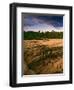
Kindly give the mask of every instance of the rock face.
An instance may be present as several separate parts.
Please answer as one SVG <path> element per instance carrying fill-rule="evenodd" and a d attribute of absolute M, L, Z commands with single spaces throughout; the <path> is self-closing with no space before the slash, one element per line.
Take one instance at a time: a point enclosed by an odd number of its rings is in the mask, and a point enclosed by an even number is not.
<path fill-rule="evenodd" d="M 25 40 L 24 43 L 24 74 L 26 75 L 41 74 L 50 74 L 63 73 L 63 40 L 61 39 L 51 39 L 53 40 L 49 39 L 51 40 L 47 39 L 49 40 Z"/>

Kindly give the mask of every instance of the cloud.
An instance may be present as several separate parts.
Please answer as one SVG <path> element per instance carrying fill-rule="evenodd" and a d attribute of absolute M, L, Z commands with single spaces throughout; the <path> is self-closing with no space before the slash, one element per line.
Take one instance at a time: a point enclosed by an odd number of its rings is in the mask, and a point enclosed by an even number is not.
<path fill-rule="evenodd" d="M 38 31 L 41 30 L 39 31 L 44 30 L 42 31 L 49 30 L 50 31 L 54 29 L 55 30 L 62 30 L 63 26 L 63 16 L 29 16 L 25 18 L 24 19 L 23 29 L 26 31 L 32 30 L 34 31 Z"/>

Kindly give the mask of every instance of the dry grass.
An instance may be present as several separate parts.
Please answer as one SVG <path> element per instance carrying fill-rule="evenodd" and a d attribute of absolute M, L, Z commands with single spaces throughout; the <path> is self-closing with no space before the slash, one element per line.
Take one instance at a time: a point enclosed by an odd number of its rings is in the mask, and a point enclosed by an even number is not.
<path fill-rule="evenodd" d="M 24 51 L 24 73 L 25 75 L 38 74 L 50 74 L 63 73 L 63 39 L 49 39 L 45 40 L 25 40 L 23 41 Z"/>
<path fill-rule="evenodd" d="M 57 47 L 57 46 L 63 46 L 63 39 L 47 39 L 47 40 L 24 40 L 24 46 L 26 46 L 26 48 L 31 48 L 35 46 L 38 46 L 38 45 L 46 45 L 50 47 Z M 24 48 L 25 48 L 25 47 Z"/>

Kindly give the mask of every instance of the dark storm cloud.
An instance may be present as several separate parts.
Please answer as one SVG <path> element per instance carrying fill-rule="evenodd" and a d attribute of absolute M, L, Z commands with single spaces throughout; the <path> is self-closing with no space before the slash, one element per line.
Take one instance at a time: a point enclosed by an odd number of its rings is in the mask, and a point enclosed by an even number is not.
<path fill-rule="evenodd" d="M 62 27 L 63 25 L 63 16 L 41 16 L 43 17 L 39 16 L 38 15 L 38 19 L 44 20 L 47 24 L 50 24 L 55 27 Z"/>
<path fill-rule="evenodd" d="M 35 31 L 40 31 L 38 30 L 43 31 L 59 30 L 59 31 L 62 30 L 63 30 L 63 15 L 48 15 L 50 16 L 46 15 L 48 16 L 44 15 L 40 15 L 36 14 L 38 15 L 34 15 L 30 14 L 32 15 L 27 14 L 23 14 L 23 19 L 22 17 L 23 23 L 23 30 L 28 31 L 30 30 Z"/>
<path fill-rule="evenodd" d="M 24 24 L 24 26 L 34 26 L 34 25 L 43 23 L 54 26 L 55 27 L 63 27 L 63 16 L 28 16 L 27 18 L 23 18 L 25 19 Z"/>

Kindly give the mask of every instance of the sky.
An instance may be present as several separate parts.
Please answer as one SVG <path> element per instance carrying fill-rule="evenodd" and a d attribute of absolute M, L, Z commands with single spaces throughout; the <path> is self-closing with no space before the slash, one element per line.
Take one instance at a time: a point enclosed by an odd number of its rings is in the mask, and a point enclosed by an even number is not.
<path fill-rule="evenodd" d="M 49 32 L 53 30 L 56 31 L 63 31 L 63 16 L 61 15 L 48 15 L 50 16 L 46 15 L 41 15 L 43 16 L 39 15 L 25 15 L 24 13 L 23 18 L 23 30 L 26 31 L 31 31 L 38 32 L 36 31 L 44 32 L 49 31 Z"/>

